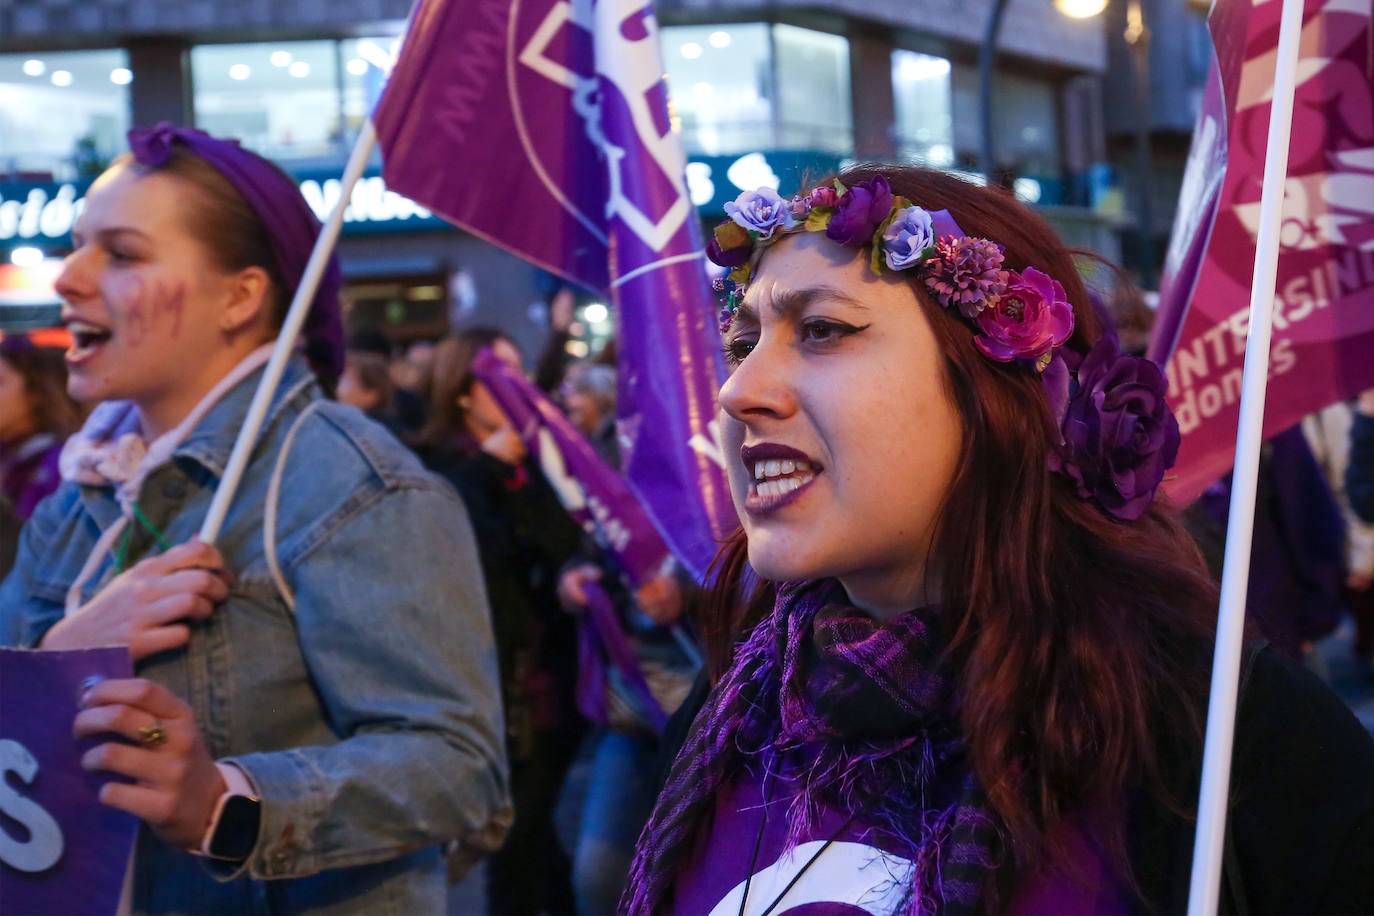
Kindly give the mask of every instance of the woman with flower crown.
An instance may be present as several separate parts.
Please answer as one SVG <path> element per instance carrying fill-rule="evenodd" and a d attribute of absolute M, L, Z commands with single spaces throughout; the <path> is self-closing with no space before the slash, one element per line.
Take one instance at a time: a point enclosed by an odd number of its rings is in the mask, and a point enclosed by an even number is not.
<path fill-rule="evenodd" d="M 1157 489 L 1180 441 L 1157 366 L 1119 352 L 1113 335 L 1099 325 L 1070 253 L 1039 218 L 1003 193 L 920 168 L 858 168 L 789 201 L 765 189 L 740 195 L 715 233 L 707 255 L 729 270 L 721 327 L 730 374 L 720 393 L 731 489 L 742 528 L 722 550 L 704 612 L 713 679 L 642 836 L 621 910 L 631 913 L 1175 913 L 1185 908 L 1217 592 L 1195 547 Z M 1224 911 L 1341 912 L 1374 910 L 1374 745 L 1347 710 L 1311 676 L 1263 650 L 1247 654 L 1222 902 Z"/>
<path fill-rule="evenodd" d="M 195 540 L 321 226 L 287 174 L 234 142 L 163 125 L 130 133 L 131 151 L 91 184 L 57 288 L 74 342 L 66 354 L 71 395 L 98 407 L 61 455 L 64 483 L 37 510 L 23 531 L 16 568 L 0 590 L 0 643 L 47 649 L 128 646 L 136 678 L 104 680 L 86 689 L 71 731 L 83 744 L 82 766 L 106 777 L 99 800 L 141 820 L 128 889 L 135 912 L 442 912 L 446 902 L 446 849 L 454 840 L 491 848 L 510 819 L 493 637 L 473 534 L 460 499 L 380 426 L 323 394 L 343 365 L 338 262 L 331 258 L 305 323 L 305 347 L 289 361 L 215 546 Z M 123 873 L 123 860 L 79 864 Z"/>

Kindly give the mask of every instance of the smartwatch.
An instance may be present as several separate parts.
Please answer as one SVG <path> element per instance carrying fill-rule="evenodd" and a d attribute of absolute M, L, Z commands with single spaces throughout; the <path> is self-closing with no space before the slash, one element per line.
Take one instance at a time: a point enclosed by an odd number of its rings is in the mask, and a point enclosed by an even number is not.
<path fill-rule="evenodd" d="M 257 843 L 261 817 L 261 802 L 256 796 L 226 793 L 218 800 L 199 852 L 211 858 L 241 862 L 247 859 Z"/>

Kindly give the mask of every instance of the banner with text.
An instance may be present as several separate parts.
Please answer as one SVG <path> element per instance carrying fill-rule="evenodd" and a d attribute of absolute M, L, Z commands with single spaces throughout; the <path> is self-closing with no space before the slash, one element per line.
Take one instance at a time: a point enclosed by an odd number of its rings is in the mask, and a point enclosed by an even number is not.
<path fill-rule="evenodd" d="M 125 647 L 56 652 L 0 648 L 0 815 L 0 912 L 20 914 L 110 914 L 116 911 L 138 820 L 98 802 L 98 791 L 110 777 L 84 771 L 79 763 L 83 753 L 99 741 L 76 741 L 71 734 L 80 696 L 93 679 L 132 677 L 131 660 Z"/>
<path fill-rule="evenodd" d="M 1264 427 L 1266 437 L 1296 424 L 1303 416 L 1374 384 L 1374 41 L 1370 5 L 1328 0 L 1308 0 L 1305 9 L 1280 239 L 1269 384 Z M 1150 356 L 1166 364 L 1172 402 L 1183 438 L 1173 480 L 1164 485 L 1177 502 L 1188 503 L 1233 466 L 1250 297 L 1281 4 L 1270 0 L 1218 0 L 1209 20 L 1218 56 L 1197 124 L 1167 262 Z"/>

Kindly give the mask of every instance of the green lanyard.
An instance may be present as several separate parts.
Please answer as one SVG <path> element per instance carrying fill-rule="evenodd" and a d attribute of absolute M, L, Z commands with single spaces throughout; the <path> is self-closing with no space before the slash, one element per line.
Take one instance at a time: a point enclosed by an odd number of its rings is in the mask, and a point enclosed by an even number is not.
<path fill-rule="evenodd" d="M 134 518 L 143 529 L 154 537 L 159 550 L 165 552 L 171 548 L 162 532 L 150 522 L 137 503 L 133 501 L 132 508 Z M 129 525 L 115 553 L 115 574 L 121 573 L 126 569 L 127 559 L 134 533 L 134 527 Z"/>

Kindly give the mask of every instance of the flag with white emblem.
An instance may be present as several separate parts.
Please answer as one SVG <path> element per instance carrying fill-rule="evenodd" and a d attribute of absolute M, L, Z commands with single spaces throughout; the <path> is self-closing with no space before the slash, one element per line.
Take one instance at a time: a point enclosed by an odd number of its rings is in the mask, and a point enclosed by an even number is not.
<path fill-rule="evenodd" d="M 388 187 L 421 203 L 455 224 L 563 277 L 609 295 L 617 313 L 619 368 L 618 429 L 624 474 L 679 560 L 699 576 L 736 521 L 722 473 L 715 399 L 722 368 L 698 222 L 684 183 L 685 155 L 680 137 L 672 128 L 654 15 L 645 0 L 421 0 L 386 90 L 374 114 Z"/>

